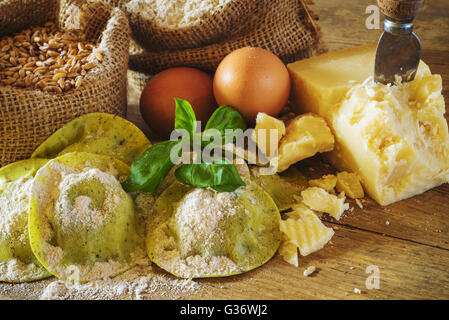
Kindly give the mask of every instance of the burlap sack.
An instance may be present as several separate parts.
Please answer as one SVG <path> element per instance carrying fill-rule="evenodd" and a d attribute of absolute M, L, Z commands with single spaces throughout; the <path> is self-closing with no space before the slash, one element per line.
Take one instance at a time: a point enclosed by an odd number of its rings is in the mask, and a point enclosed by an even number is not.
<path fill-rule="evenodd" d="M 148 50 L 152 51 L 175 50 L 194 48 L 215 42 L 226 37 L 237 35 L 243 30 L 247 29 L 247 25 L 255 22 L 262 8 L 258 8 L 258 1 L 252 0 L 232 0 L 223 7 L 218 7 L 213 11 L 203 16 L 201 20 L 194 24 L 184 27 L 174 28 L 170 28 L 159 25 L 151 15 L 151 11 L 143 10 L 138 6 L 133 6 L 148 0 L 132 0 L 123 6 L 128 15 L 134 38 Z"/>
<path fill-rule="evenodd" d="M 153 74 L 170 67 L 179 66 L 187 66 L 196 67 L 213 73 L 220 61 L 228 54 L 236 49 L 247 46 L 262 47 L 276 54 L 286 63 L 309 57 L 323 50 L 320 30 L 315 20 L 317 18 L 303 0 L 245 0 L 238 3 L 255 5 L 254 11 L 250 12 L 245 11 L 246 20 L 236 28 L 227 32 L 219 42 L 190 49 L 157 51 L 153 50 L 130 56 L 129 66 L 131 70 Z M 134 31 L 137 40 L 142 45 L 149 44 L 142 42 Z M 131 18 L 132 30 L 137 29 Z M 220 12 L 225 17 L 229 12 Z"/>
<path fill-rule="evenodd" d="M 90 40 L 96 42 L 100 50 L 105 52 L 102 63 L 88 72 L 81 86 L 61 94 L 48 93 L 37 90 L 4 86 L 0 86 L 0 167 L 11 162 L 29 157 L 33 150 L 57 129 L 73 119 L 83 114 L 91 112 L 103 112 L 115 114 L 122 116 L 126 116 L 126 82 L 130 34 L 129 24 L 125 14 L 121 11 L 99 3 L 89 3 L 85 1 L 63 0 L 5 0 L 0 3 L 0 38 L 25 28 L 42 25 L 47 21 L 57 22 L 59 27 L 63 30 L 75 12 L 80 14 L 80 27 Z"/>

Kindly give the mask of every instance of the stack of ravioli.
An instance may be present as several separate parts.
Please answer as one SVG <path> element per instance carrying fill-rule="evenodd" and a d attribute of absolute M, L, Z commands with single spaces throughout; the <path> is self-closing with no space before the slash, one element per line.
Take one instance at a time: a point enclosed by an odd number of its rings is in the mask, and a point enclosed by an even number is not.
<path fill-rule="evenodd" d="M 120 183 L 129 175 L 129 165 L 152 144 L 141 131 L 127 120 L 107 114 L 94 113 L 79 117 L 57 131 L 37 148 L 31 158 L 8 165 L 0 169 L 0 281 L 16 283 L 38 280 L 54 275 L 63 280 L 88 281 L 113 276 L 133 266 L 144 253 L 144 237 L 141 218 L 135 209 L 133 198 L 123 190 Z"/>

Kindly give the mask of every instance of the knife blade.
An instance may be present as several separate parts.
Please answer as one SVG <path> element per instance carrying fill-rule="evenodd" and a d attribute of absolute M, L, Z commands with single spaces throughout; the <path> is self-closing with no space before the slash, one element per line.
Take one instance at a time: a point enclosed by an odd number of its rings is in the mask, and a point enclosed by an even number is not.
<path fill-rule="evenodd" d="M 415 76 L 421 57 L 421 44 L 419 39 L 413 31 L 413 20 L 416 15 L 422 8 L 424 4 L 424 0 L 377 0 L 381 12 L 385 14 L 384 27 L 384 31 L 378 43 L 375 60 L 375 81 L 385 84 L 393 84 L 397 83 L 398 79 L 404 82 L 413 80 Z"/>

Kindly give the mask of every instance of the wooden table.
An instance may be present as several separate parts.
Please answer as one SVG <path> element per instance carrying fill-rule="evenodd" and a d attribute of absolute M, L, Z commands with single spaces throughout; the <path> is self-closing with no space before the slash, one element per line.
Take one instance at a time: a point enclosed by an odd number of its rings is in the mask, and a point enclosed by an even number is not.
<path fill-rule="evenodd" d="M 368 197 L 364 200 L 362 209 L 352 202 L 353 211 L 337 222 L 327 217 L 326 224 L 335 228 L 335 234 L 331 243 L 322 250 L 300 259 L 300 267 L 296 268 L 283 261 L 279 255 L 260 268 L 243 275 L 220 279 L 199 280 L 207 289 L 188 298 L 233 299 L 449 299 L 449 185 L 445 184 L 423 194 L 383 208 Z M 377 41 L 382 30 L 369 30 L 365 28 L 365 21 L 368 16 L 365 12 L 367 5 L 376 3 L 372 0 L 316 0 L 313 10 L 319 14 L 324 39 L 330 51 Z M 430 66 L 433 72 L 443 75 L 445 99 L 449 111 L 449 3 L 445 0 L 428 0 L 423 12 L 417 17 L 415 30 L 424 44 L 423 58 Z M 366 268 L 373 265 L 378 267 L 380 272 L 380 288 L 368 290 L 365 285 L 368 275 Z M 300 167 L 308 177 L 318 177 L 321 166 L 313 160 L 302 163 Z M 130 105 L 129 118 L 145 129 L 135 106 Z M 308 277 L 302 275 L 306 267 L 314 265 L 319 271 Z M 360 290 L 360 294 L 354 292 L 355 287 Z M 317 169 L 310 172 L 309 167 Z"/>
<path fill-rule="evenodd" d="M 412 198 L 386 207 L 381 207 L 369 198 L 364 199 L 362 209 L 352 202 L 353 211 L 348 213 L 339 221 L 324 217 L 327 225 L 336 229 L 331 242 L 323 249 L 306 257 L 301 257 L 298 269 L 284 261 L 278 254 L 264 266 L 242 275 L 226 278 L 197 280 L 204 287 L 198 293 L 181 298 L 204 299 L 440 299 L 449 299 L 449 185 L 447 184 Z M 375 0 L 347 0 L 343 1 L 325 0 L 316 0 L 317 4 L 312 7 L 319 15 L 324 39 L 331 50 L 377 41 L 381 30 L 366 30 L 365 25 L 365 8 Z M 432 72 L 442 74 L 444 82 L 444 93 L 447 104 L 449 98 L 449 4 L 446 0 L 428 0 L 425 8 L 416 21 L 416 31 L 424 45 L 423 59 L 431 66 Z M 301 163 L 299 167 L 309 178 L 318 177 L 326 168 L 314 158 Z M 134 94 L 129 101 L 128 118 L 148 133 L 148 128 L 141 119 L 137 106 L 138 95 Z M 380 273 L 379 289 L 367 289 L 365 285 L 368 275 L 365 270 L 370 266 L 377 266 Z M 313 265 L 318 271 L 308 277 L 303 276 L 304 269 Z M 360 289 L 361 293 L 355 293 L 354 288 Z M 176 298 L 166 294 L 166 298 Z"/>

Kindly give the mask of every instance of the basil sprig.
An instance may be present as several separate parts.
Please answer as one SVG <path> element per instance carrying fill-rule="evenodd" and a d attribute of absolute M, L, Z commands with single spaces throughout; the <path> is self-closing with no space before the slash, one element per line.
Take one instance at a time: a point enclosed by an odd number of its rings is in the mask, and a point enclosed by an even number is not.
<path fill-rule="evenodd" d="M 246 130 L 246 124 L 242 116 L 238 111 L 231 107 L 227 105 L 223 105 L 216 109 L 208 121 L 206 125 L 205 129 L 203 133 L 203 146 L 207 146 L 207 142 L 211 140 L 210 133 L 212 132 L 212 128 L 219 131 L 222 137 L 222 143 L 225 143 L 227 136 L 227 130 L 236 130 L 241 129 L 242 131 Z"/>
<path fill-rule="evenodd" d="M 234 164 L 229 164 L 224 162 L 222 163 L 211 163 L 189 164 L 185 164 L 176 169 L 175 174 L 177 180 L 185 184 L 186 184 L 201 188 L 210 187 L 220 192 L 231 192 L 241 186 L 245 186 L 245 184 L 241 178 Z"/>
<path fill-rule="evenodd" d="M 190 141 L 193 141 L 193 138 L 196 133 L 197 129 L 196 117 L 192 107 L 188 101 L 179 98 L 175 98 L 175 130 L 181 129 L 185 130 L 189 133 L 190 137 Z"/>
<path fill-rule="evenodd" d="M 178 156 L 181 156 L 181 150 L 183 149 L 178 147 L 184 141 L 180 138 L 177 140 L 173 140 L 156 143 L 144 152 L 139 158 L 135 160 L 131 166 L 131 173 L 128 179 L 122 185 L 126 192 L 143 191 L 155 194 L 158 187 L 165 178 L 174 165 L 170 156 L 174 147 L 179 148 Z M 175 172 L 176 179 L 185 184 L 201 188 L 210 187 L 220 192 L 230 192 L 236 190 L 237 188 L 245 185 L 238 172 L 234 164 L 228 162 L 224 159 L 215 159 L 210 163 L 204 163 L 182 164 Z M 206 125 L 205 130 L 201 135 L 201 145 L 207 148 L 211 138 L 207 130 L 214 129 L 220 133 L 223 138 L 221 142 L 223 144 L 226 140 L 226 130 L 246 129 L 246 125 L 241 114 L 230 106 L 225 105 L 218 108 L 212 115 Z M 189 102 L 182 99 L 175 98 L 175 130 L 184 129 L 190 136 L 190 143 L 197 132 L 196 116 Z M 213 145 L 216 146 L 216 140 Z"/>
<path fill-rule="evenodd" d="M 125 191 L 130 192 L 139 191 L 143 191 L 155 194 L 158 186 L 164 179 L 174 165 L 170 158 L 170 153 L 173 147 L 180 143 L 180 141 L 172 141 L 170 140 L 154 144 L 132 163 L 130 176 L 128 178 L 122 185 Z"/>

